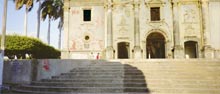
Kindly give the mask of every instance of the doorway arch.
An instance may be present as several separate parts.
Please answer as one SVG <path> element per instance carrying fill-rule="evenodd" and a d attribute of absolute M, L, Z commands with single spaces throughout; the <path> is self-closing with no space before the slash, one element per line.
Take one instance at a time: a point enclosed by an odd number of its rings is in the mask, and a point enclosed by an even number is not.
<path fill-rule="evenodd" d="M 188 58 L 197 58 L 198 56 L 198 49 L 197 51 L 198 47 L 198 43 L 195 41 L 186 41 L 184 44 L 185 53 L 185 57 Z"/>
<path fill-rule="evenodd" d="M 147 41 L 146 48 L 146 58 L 165 58 L 165 38 L 162 34 L 157 32 L 152 32 L 154 33 L 149 34 L 146 40 Z"/>
<path fill-rule="evenodd" d="M 130 55 L 130 43 L 128 42 L 121 42 L 119 43 L 118 44 L 118 48 L 117 46 L 118 50 L 117 48 L 118 52 L 118 58 L 121 59 L 128 59 Z"/>

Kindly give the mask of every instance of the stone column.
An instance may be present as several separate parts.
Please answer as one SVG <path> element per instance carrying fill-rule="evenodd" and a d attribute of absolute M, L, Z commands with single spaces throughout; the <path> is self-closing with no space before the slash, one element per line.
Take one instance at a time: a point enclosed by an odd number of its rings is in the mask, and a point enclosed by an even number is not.
<path fill-rule="evenodd" d="M 113 57 L 114 53 L 113 44 L 113 38 L 112 23 L 112 7 L 113 5 L 112 0 L 108 0 L 107 5 L 107 40 L 106 55 L 106 59 L 111 59 L 115 58 Z"/>
<path fill-rule="evenodd" d="M 174 37 L 174 58 L 184 58 L 184 50 L 183 52 L 184 48 L 183 50 L 183 45 L 181 45 L 180 36 L 179 21 L 179 8 L 178 1 L 174 2 L 172 2 L 173 4 L 172 5 L 173 9 L 172 14 L 173 12 L 173 25 L 174 31 L 173 29 Z"/>
<path fill-rule="evenodd" d="M 210 35 L 210 31 L 209 16 L 209 1 L 207 0 L 203 0 L 202 3 L 202 12 L 201 10 L 202 14 L 201 12 L 203 18 L 202 19 L 203 24 L 202 22 L 203 26 L 202 24 L 203 28 L 204 38 L 204 57 L 207 58 L 214 58 L 213 54 L 214 56 L 213 50 L 210 44 L 211 43 L 210 38 L 211 38 Z"/>
<path fill-rule="evenodd" d="M 139 24 L 139 7 L 140 3 L 139 5 L 139 0 L 134 0 L 134 57 L 135 59 L 139 59 L 142 58 L 142 51 L 140 45 L 140 30 L 139 27 L 140 29 Z"/>
<path fill-rule="evenodd" d="M 70 4 L 69 0 L 65 0 L 64 5 L 64 26 L 63 24 L 64 28 L 64 40 L 63 49 L 61 54 L 61 58 L 63 59 L 67 59 L 70 58 L 69 51 L 69 16 L 70 12 L 69 14 L 70 10 Z"/>

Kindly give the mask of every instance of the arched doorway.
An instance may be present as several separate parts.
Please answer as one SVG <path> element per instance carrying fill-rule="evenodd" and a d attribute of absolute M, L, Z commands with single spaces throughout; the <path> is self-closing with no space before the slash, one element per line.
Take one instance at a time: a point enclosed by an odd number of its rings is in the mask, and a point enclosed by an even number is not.
<path fill-rule="evenodd" d="M 128 59 L 129 57 L 130 46 L 128 42 L 122 42 L 118 43 L 118 58 L 121 59 Z"/>
<path fill-rule="evenodd" d="M 155 32 L 153 33 L 152 33 L 149 35 L 148 36 L 146 40 L 147 41 L 146 48 L 146 52 L 147 50 L 146 55 L 147 53 L 146 57 L 147 58 L 165 58 L 165 38 L 162 34 Z"/>
<path fill-rule="evenodd" d="M 184 43 L 185 55 L 186 58 L 197 58 L 198 57 L 197 54 L 198 45 L 197 42 L 193 41 L 188 41 Z"/>

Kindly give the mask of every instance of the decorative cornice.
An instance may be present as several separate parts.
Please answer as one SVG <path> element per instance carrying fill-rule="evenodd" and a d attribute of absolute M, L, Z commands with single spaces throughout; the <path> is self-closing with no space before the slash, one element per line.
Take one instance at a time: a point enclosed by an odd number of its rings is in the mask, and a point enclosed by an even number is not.
<path fill-rule="evenodd" d="M 207 0 L 210 2 L 220 2 L 220 0 Z"/>
<path fill-rule="evenodd" d="M 70 0 L 70 6 L 103 6 L 105 2 L 103 1 L 105 0 Z"/>
<path fill-rule="evenodd" d="M 151 0 L 147 2 L 144 3 L 148 6 L 162 6 L 166 3 L 161 0 Z"/>
<path fill-rule="evenodd" d="M 104 8 L 107 9 L 112 9 L 113 7 L 113 2 L 111 1 L 106 2 L 108 1 L 106 1 L 104 5 Z"/>
<path fill-rule="evenodd" d="M 152 4 L 151 3 L 157 4 L 161 4 L 166 3 L 161 0 L 151 0 L 146 3 L 148 3 Z"/>
<path fill-rule="evenodd" d="M 105 0 L 68 0 L 68 1 L 71 1 L 71 2 L 104 2 Z M 67 1 L 67 0 L 66 0 Z"/>
<path fill-rule="evenodd" d="M 69 4 L 69 0 L 65 0 L 64 3 L 64 7 L 63 5 L 64 11 L 69 11 L 69 7 L 70 9 Z"/>
<path fill-rule="evenodd" d="M 178 5 L 184 5 L 195 4 L 199 9 L 201 7 L 202 1 L 200 0 L 181 0 L 177 1 L 178 3 Z"/>

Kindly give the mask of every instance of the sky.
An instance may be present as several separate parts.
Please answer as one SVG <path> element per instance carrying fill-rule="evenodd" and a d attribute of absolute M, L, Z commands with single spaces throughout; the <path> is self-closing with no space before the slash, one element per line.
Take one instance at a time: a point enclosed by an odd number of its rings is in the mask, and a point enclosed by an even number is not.
<path fill-rule="evenodd" d="M 15 34 L 20 35 L 24 35 L 24 20 L 25 10 L 25 6 L 19 10 L 17 10 L 15 9 L 15 5 L 13 1 L 14 0 L 6 0 L 8 1 L 7 14 L 7 18 L 6 33 L 7 35 L 11 35 Z M 35 2 L 33 9 L 28 13 L 28 27 L 27 31 L 28 33 L 28 37 L 33 37 L 37 38 L 37 10 L 39 6 L 39 4 Z M 50 41 L 50 45 L 56 48 L 58 48 L 59 30 L 57 27 L 58 27 L 58 24 L 59 20 L 56 20 L 51 22 L 51 28 Z M 44 43 L 47 43 L 47 39 L 48 25 L 48 19 L 44 20 L 46 21 L 41 20 L 40 38 Z M 0 35 L 2 32 L 2 19 L 3 14 L 4 0 L 0 0 Z"/>

